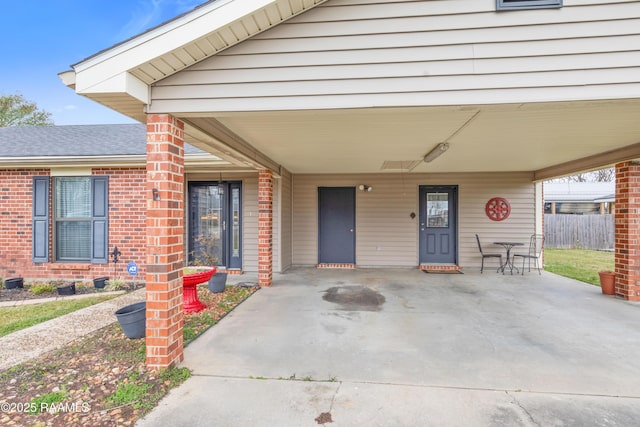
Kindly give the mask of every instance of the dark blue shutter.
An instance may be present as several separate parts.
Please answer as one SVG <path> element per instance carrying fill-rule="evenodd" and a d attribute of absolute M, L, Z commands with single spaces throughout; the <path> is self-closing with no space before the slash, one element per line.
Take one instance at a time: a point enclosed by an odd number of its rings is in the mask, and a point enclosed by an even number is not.
<path fill-rule="evenodd" d="M 38 263 L 49 262 L 49 176 L 35 176 L 33 180 L 32 192 L 33 196 L 32 205 L 33 210 L 32 217 L 32 259 L 34 263 Z"/>
<path fill-rule="evenodd" d="M 92 208 L 92 250 L 91 263 L 108 263 L 108 177 L 104 176 L 94 176 L 92 179 L 92 199 L 93 203 Z"/>

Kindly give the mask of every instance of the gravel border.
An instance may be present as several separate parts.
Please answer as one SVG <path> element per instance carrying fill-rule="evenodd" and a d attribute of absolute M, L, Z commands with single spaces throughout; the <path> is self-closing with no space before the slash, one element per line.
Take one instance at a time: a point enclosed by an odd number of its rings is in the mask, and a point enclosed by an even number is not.
<path fill-rule="evenodd" d="M 127 305 L 145 300 L 145 289 L 143 288 L 126 294 L 59 317 L 10 334 L 0 338 L 0 370 L 5 370 L 15 365 L 35 358 L 49 351 L 57 349 L 70 342 L 117 321 L 114 311 Z"/>

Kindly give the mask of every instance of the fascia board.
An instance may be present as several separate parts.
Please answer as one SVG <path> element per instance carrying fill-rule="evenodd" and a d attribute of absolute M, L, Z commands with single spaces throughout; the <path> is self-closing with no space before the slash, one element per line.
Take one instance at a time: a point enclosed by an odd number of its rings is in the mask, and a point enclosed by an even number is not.
<path fill-rule="evenodd" d="M 146 155 L 113 155 L 111 156 L 75 156 L 53 157 L 49 156 L 35 157 L 0 157 L 0 169 L 43 168 L 65 168 L 100 167 L 146 167 Z M 193 166 L 202 168 L 229 167 L 234 165 L 229 162 L 218 157 L 205 153 L 185 154 L 185 167 Z"/>
<path fill-rule="evenodd" d="M 75 89 L 76 81 L 76 73 L 72 70 L 68 70 L 63 72 L 58 73 L 58 75 L 64 85 L 73 89 Z"/>
<path fill-rule="evenodd" d="M 75 84 L 76 93 L 81 94 L 121 93 L 125 93 L 147 105 L 150 98 L 149 86 L 128 72 L 123 72 L 119 74 L 95 84 L 87 80 L 85 75 L 79 74 L 76 75 Z"/>
<path fill-rule="evenodd" d="M 118 167 L 123 166 L 129 167 L 146 165 L 146 155 L 118 155 L 116 156 L 75 156 L 53 157 L 49 156 L 33 157 L 0 157 L 0 168 L 5 169 L 32 168 L 48 168 L 67 167 L 104 166 Z"/>

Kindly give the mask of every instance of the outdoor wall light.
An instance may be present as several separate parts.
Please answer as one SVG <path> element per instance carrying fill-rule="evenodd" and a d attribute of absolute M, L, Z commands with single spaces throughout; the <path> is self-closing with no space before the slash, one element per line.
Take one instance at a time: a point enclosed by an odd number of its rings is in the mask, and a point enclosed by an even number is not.
<path fill-rule="evenodd" d="M 447 143 L 440 143 L 424 156 L 423 161 L 426 162 L 431 162 L 449 149 L 449 144 Z"/>
<path fill-rule="evenodd" d="M 364 191 L 371 192 L 373 188 L 373 187 L 368 185 L 360 184 L 358 188 L 359 188 L 360 191 Z"/>
<path fill-rule="evenodd" d="M 152 197 L 154 201 L 158 201 L 161 200 L 160 193 L 159 195 L 159 190 L 157 188 L 153 188 L 152 191 Z"/>

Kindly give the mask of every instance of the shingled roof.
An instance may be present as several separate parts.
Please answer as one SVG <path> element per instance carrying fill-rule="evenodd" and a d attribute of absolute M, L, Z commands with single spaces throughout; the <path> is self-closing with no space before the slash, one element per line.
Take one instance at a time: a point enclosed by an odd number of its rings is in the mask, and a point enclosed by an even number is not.
<path fill-rule="evenodd" d="M 141 155 L 146 154 L 146 127 L 142 124 L 113 124 L 109 125 L 80 125 L 58 126 L 21 126 L 0 128 L 0 157 L 19 157 L 23 158 L 34 157 L 94 156 Z M 203 151 L 185 143 L 185 154 L 203 153 Z"/>

